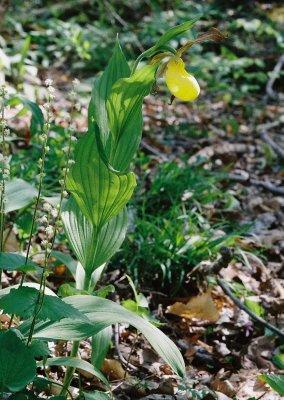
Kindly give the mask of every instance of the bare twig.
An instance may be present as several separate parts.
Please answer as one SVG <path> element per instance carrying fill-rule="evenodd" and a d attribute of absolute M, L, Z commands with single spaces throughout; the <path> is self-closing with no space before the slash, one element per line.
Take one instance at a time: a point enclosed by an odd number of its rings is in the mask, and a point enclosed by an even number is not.
<path fill-rule="evenodd" d="M 265 181 L 261 181 L 257 179 L 253 178 L 250 178 L 249 174 L 247 172 L 246 176 L 239 175 L 235 174 L 228 174 L 228 178 L 233 181 L 241 183 L 245 183 L 264 188 L 272 193 L 277 195 L 284 196 L 284 187 L 282 186 L 276 186 L 271 183 L 272 182 Z"/>
<path fill-rule="evenodd" d="M 133 341 L 130 351 L 129 355 L 127 359 L 127 363 L 124 375 L 124 381 L 126 378 L 128 366 L 130 365 L 130 360 L 134 350 L 139 334 L 138 332 L 134 340 Z"/>
<path fill-rule="evenodd" d="M 273 86 L 276 80 L 279 76 L 283 65 L 284 63 L 284 53 L 278 60 L 271 74 L 271 76 L 267 83 L 266 88 L 266 92 L 267 96 L 273 99 L 275 99 L 280 95 L 277 95 L 273 89 Z"/>
<path fill-rule="evenodd" d="M 226 282 L 224 281 L 219 278 L 217 278 L 217 282 L 224 292 L 234 303 L 237 307 L 244 311 L 254 320 L 262 325 L 266 327 L 277 335 L 282 338 L 284 338 L 284 334 L 281 330 L 276 327 L 255 314 L 248 308 L 237 298 L 234 296 Z"/>
<path fill-rule="evenodd" d="M 119 345 L 119 335 L 120 337 L 119 330 L 119 324 L 115 324 L 114 327 L 114 335 L 115 347 L 118 357 L 121 362 L 126 368 L 127 369 L 132 369 L 132 370 L 136 371 L 139 369 L 133 365 L 127 360 L 124 357 L 121 352 Z"/>
<path fill-rule="evenodd" d="M 229 248 L 224 246 L 220 248 L 220 257 L 213 263 L 214 264 L 210 263 L 204 265 L 202 262 L 198 264 L 192 269 L 191 269 L 187 275 L 187 278 L 189 278 L 198 271 L 204 275 L 213 274 L 211 273 L 217 274 L 222 268 L 226 268 L 232 259 L 234 255 L 233 251 Z"/>
<path fill-rule="evenodd" d="M 279 144 L 275 143 L 273 139 L 270 137 L 266 131 L 262 131 L 260 134 L 261 139 L 272 148 L 275 153 L 282 159 L 284 159 L 284 150 Z"/>
<path fill-rule="evenodd" d="M 156 148 L 152 146 L 142 139 L 141 144 L 142 147 L 147 150 L 151 153 L 158 157 L 162 160 L 165 161 L 169 161 L 169 159 L 166 155 L 162 153 Z"/>

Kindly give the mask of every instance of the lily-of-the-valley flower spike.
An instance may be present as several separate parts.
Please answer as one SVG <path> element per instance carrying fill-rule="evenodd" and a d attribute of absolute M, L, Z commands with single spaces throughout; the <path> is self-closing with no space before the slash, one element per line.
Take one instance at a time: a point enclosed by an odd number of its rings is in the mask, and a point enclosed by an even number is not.
<path fill-rule="evenodd" d="M 192 101 L 196 100 L 200 93 L 200 87 L 197 81 L 194 76 L 186 71 L 184 61 L 179 57 L 171 57 L 166 66 L 165 73 L 165 80 L 168 88 L 172 95 L 179 99 L 183 101 Z"/>

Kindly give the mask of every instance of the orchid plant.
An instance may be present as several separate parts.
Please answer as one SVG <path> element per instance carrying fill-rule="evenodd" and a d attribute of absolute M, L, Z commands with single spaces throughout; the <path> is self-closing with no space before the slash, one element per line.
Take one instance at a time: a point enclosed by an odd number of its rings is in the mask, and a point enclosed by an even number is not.
<path fill-rule="evenodd" d="M 174 27 L 166 32 L 155 45 L 141 54 L 130 68 L 117 39 L 113 54 L 105 70 L 95 81 L 88 111 L 88 130 L 77 142 L 74 152 L 74 160 L 71 160 L 72 144 L 75 140 L 74 129 L 70 129 L 66 166 L 61 181 L 62 191 L 57 206 L 45 204 L 46 239 L 43 244 L 45 256 L 44 266 L 37 265 L 30 255 L 31 238 L 34 233 L 32 228 L 26 254 L 5 252 L 1 244 L 0 268 L 4 270 L 17 270 L 23 273 L 20 285 L 0 290 L 0 309 L 10 317 L 10 329 L 2 329 L 0 333 L 0 393 L 24 393 L 29 397 L 38 386 L 47 390 L 53 385 L 61 387 L 59 399 L 71 396 L 70 387 L 76 369 L 84 370 L 101 380 L 105 387 L 105 393 L 99 392 L 100 398 L 112 398 L 109 382 L 100 370 L 109 342 L 111 324 L 128 323 L 144 334 L 155 350 L 182 380 L 185 376 L 185 367 L 183 359 L 176 345 L 152 323 L 120 305 L 97 295 L 96 285 L 108 261 L 123 243 L 127 230 L 127 204 L 135 190 L 136 178 L 132 168 L 132 162 L 141 140 L 143 123 L 142 104 L 145 96 L 149 95 L 158 75 L 163 75 L 170 93 L 181 101 L 194 101 L 200 93 L 199 85 L 194 76 L 186 71 L 182 55 L 192 45 L 206 39 L 219 39 L 223 36 L 215 30 L 201 36 L 177 50 L 171 46 L 172 39 L 192 28 L 196 20 Z M 65 262 L 74 277 L 76 287 L 68 292 L 69 296 L 60 298 L 46 286 L 47 273 L 46 266 L 50 257 L 57 257 L 66 260 L 66 255 L 54 250 L 54 239 L 61 222 L 76 260 Z M 41 189 L 44 184 L 44 161 L 48 146 L 50 123 L 48 112 L 46 122 L 35 104 L 25 101 L 24 105 L 37 113 L 34 120 L 42 128 L 43 156 L 39 163 L 40 168 L 39 185 L 34 206 L 34 219 L 41 199 Z M 6 175 L 7 166 L 3 163 L 1 194 L 1 243 L 3 239 L 5 216 L 11 209 L 5 208 L 12 185 L 15 196 L 19 196 L 19 186 L 13 185 Z M 71 354 L 66 357 L 51 357 L 47 342 L 58 340 L 73 341 Z M 92 337 L 92 364 L 79 358 L 80 341 Z M 67 368 L 63 382 L 54 382 L 46 372 L 49 366 L 63 366 Z M 39 284 L 26 282 L 27 270 L 38 272 L 41 276 Z M 6 129 L 3 111 L 0 129 Z M 47 82 L 50 100 L 52 97 L 51 82 Z M 6 146 L 3 132 L 2 150 Z M 83 398 L 88 394 L 80 393 Z"/>

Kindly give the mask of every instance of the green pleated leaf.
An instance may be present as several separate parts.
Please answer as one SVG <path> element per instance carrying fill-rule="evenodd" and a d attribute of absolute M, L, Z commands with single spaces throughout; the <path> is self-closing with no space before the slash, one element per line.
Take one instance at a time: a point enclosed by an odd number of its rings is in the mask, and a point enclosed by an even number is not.
<path fill-rule="evenodd" d="M 110 164 L 117 170 L 124 171 L 128 170 L 131 161 L 140 144 L 142 131 L 142 104 L 144 97 L 150 93 L 155 79 L 157 65 L 148 65 L 139 69 L 132 75 L 128 78 L 121 79 L 114 84 L 107 100 L 107 108 L 110 132 L 109 144 L 106 153 Z"/>
<path fill-rule="evenodd" d="M 128 323 L 132 325 L 142 333 L 161 357 L 167 362 L 178 375 L 185 376 L 185 368 L 183 359 L 176 345 L 161 331 L 146 320 L 125 309 L 125 308 L 109 300 L 100 298 L 93 296 L 72 296 L 64 299 L 64 301 L 86 315 L 93 325 L 92 329 L 89 322 L 87 325 L 84 321 L 75 321 L 70 319 L 66 319 L 56 323 L 50 324 L 40 324 L 36 326 L 34 338 L 53 340 L 80 340 L 93 335 L 99 332 L 109 326 L 116 323 Z M 27 332 L 23 332 L 25 335 Z"/>
<path fill-rule="evenodd" d="M 100 156 L 95 135 L 91 133 L 87 133 L 79 142 L 76 148 L 75 163 L 70 170 L 67 179 L 67 188 L 73 195 L 80 209 L 89 220 L 99 229 L 112 218 L 120 213 L 131 197 L 136 184 L 135 175 L 131 172 L 127 174 L 118 174 L 108 168 Z"/>
<path fill-rule="evenodd" d="M 66 235 L 71 246 L 76 256 L 86 271 L 89 276 L 95 269 L 103 264 L 111 258 L 114 253 L 118 250 L 124 240 L 127 228 L 127 213 L 125 209 L 116 216 L 112 218 L 99 230 L 82 214 L 75 200 L 71 197 L 65 206 L 61 215 Z"/>
<path fill-rule="evenodd" d="M 107 380 L 103 374 L 96 368 L 91 364 L 81 359 L 73 357 L 56 357 L 52 358 L 48 358 L 45 362 L 45 366 L 59 366 L 72 367 L 77 369 L 78 368 L 87 372 L 95 376 L 108 386 L 109 386 L 109 384 Z M 43 362 L 39 362 L 38 365 L 41 366 L 43 365 Z"/>
<path fill-rule="evenodd" d="M 35 378 L 36 370 L 36 365 L 33 354 L 22 341 L 16 331 L 12 330 L 9 330 L 5 332 L 0 332 L 0 392 L 7 391 L 15 392 L 22 389 Z"/>
<path fill-rule="evenodd" d="M 97 78 L 94 84 L 93 90 L 88 112 L 89 116 L 89 126 L 95 121 L 100 130 L 101 138 L 103 145 L 105 146 L 109 134 L 108 119 L 107 120 L 106 101 L 111 90 L 112 86 L 118 79 L 130 76 L 130 70 L 118 40 L 117 39 L 114 49 L 113 54 L 105 70 L 101 76 Z"/>
<path fill-rule="evenodd" d="M 9 314 L 15 314 L 23 318 L 29 318 L 34 314 L 39 292 L 37 289 L 24 286 L 16 289 L 11 289 L 9 293 L 0 299 L 0 308 Z M 45 295 L 40 312 L 37 317 L 38 319 L 56 321 L 67 317 L 74 318 L 85 318 L 76 308 L 67 304 L 57 297 L 53 296 Z"/>
<path fill-rule="evenodd" d="M 14 179 L 7 182 L 5 188 L 5 197 L 6 201 L 5 206 L 5 212 L 7 213 L 21 209 L 28 206 L 36 197 L 38 192 L 36 188 L 27 182 L 21 179 Z"/>

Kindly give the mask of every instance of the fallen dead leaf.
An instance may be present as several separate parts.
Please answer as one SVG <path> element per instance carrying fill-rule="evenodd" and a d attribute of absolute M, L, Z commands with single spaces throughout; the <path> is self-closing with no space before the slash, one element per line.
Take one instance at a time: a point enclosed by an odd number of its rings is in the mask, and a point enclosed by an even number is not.
<path fill-rule="evenodd" d="M 177 302 L 167 308 L 167 312 L 190 320 L 194 320 L 207 321 L 210 323 L 218 322 L 217 321 L 219 318 L 219 313 L 217 308 L 214 302 L 212 297 L 211 290 L 209 290 L 204 293 L 195 297 L 191 298 L 186 304 L 179 302 Z"/>
<path fill-rule="evenodd" d="M 102 372 L 107 376 L 109 380 L 121 380 L 129 376 L 127 372 L 126 373 L 120 362 L 114 359 L 105 359 L 102 368 Z"/>
<path fill-rule="evenodd" d="M 7 252 L 16 252 L 20 250 L 20 246 L 17 238 L 16 235 L 13 230 L 11 231 L 8 229 L 7 228 L 4 232 L 4 236 L 5 250 Z"/>

